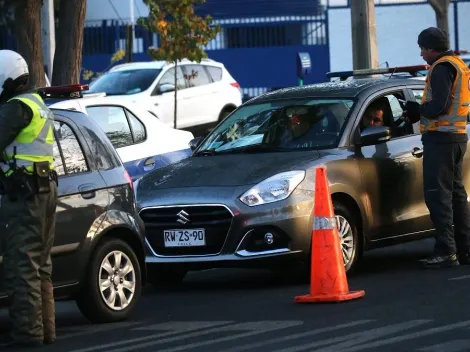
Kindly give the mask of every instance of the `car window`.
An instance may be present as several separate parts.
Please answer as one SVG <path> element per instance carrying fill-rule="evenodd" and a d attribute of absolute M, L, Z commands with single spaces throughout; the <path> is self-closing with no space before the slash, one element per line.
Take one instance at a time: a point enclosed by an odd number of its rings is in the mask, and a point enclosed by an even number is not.
<path fill-rule="evenodd" d="M 211 77 L 214 82 L 220 81 L 222 78 L 222 69 L 219 67 L 218 67 L 207 65 L 206 68 L 208 71 Z"/>
<path fill-rule="evenodd" d="M 59 176 L 73 174 L 83 172 L 87 172 L 89 169 L 84 153 L 76 136 L 71 127 L 67 123 L 56 121 L 54 123 L 55 136 L 56 140 L 53 147 L 54 155 L 54 165 Z"/>
<path fill-rule="evenodd" d="M 146 133 L 145 128 L 142 122 L 132 113 L 128 110 L 126 108 L 126 112 L 128 116 L 129 120 L 131 124 L 134 140 L 134 143 L 139 143 L 146 140 Z"/>
<path fill-rule="evenodd" d="M 130 127 L 125 113 L 123 107 L 113 106 L 94 106 L 92 107 L 87 107 L 87 113 L 101 128 L 106 134 L 115 148 L 125 147 L 133 144 L 133 139 Z"/>
<path fill-rule="evenodd" d="M 424 90 L 422 89 L 414 89 L 412 90 L 415 98 L 417 102 L 421 104 L 421 101 L 424 94 Z"/>
<path fill-rule="evenodd" d="M 97 93 L 104 92 L 108 95 L 126 95 L 139 93 L 148 89 L 152 84 L 160 73 L 161 69 L 133 69 L 129 70 L 109 72 L 100 77 L 90 85 L 88 92 L 91 93 Z"/>
<path fill-rule="evenodd" d="M 184 65 L 183 67 L 184 73 L 184 77 L 186 78 L 189 87 L 196 87 L 206 85 L 210 83 L 210 81 L 209 77 L 207 73 L 201 65 Z"/>
<path fill-rule="evenodd" d="M 371 102 L 368 105 L 364 112 L 359 125 L 361 130 L 362 130 L 368 127 L 377 126 L 386 126 L 391 127 L 392 133 L 392 139 L 414 134 L 415 133 L 412 124 L 406 122 L 404 118 L 404 107 L 400 101 L 405 101 L 402 90 L 377 97 Z"/>
<path fill-rule="evenodd" d="M 170 84 L 174 85 L 175 83 L 175 78 L 174 76 L 175 70 L 174 68 L 170 68 L 162 77 L 159 82 L 157 87 L 156 88 L 156 94 L 158 91 L 158 87 L 164 84 Z M 180 90 L 186 88 L 186 84 L 182 70 L 180 67 L 177 67 L 177 88 Z"/>

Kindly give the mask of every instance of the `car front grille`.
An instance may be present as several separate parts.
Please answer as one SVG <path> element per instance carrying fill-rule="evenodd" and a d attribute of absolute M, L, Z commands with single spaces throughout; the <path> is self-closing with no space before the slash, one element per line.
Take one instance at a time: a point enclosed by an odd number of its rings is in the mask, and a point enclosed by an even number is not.
<path fill-rule="evenodd" d="M 190 255 L 207 255 L 216 254 L 221 251 L 226 239 L 232 220 L 232 214 L 225 206 L 219 205 L 211 205 L 193 206 L 178 206 L 155 208 L 149 208 L 143 209 L 140 213 L 140 217 L 144 221 L 146 229 L 146 237 L 149 244 L 153 250 L 157 255 L 167 256 Z M 195 229 L 202 228 L 205 230 L 205 246 L 199 246 L 165 247 L 164 230 L 175 230 Z"/>

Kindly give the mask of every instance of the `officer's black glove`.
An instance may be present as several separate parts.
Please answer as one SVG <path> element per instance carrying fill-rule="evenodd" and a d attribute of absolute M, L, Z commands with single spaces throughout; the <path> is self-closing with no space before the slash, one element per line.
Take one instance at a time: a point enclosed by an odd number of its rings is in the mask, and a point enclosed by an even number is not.
<path fill-rule="evenodd" d="M 414 123 L 420 120 L 420 104 L 416 102 L 411 101 L 407 101 L 405 104 L 405 109 L 407 113 L 408 120 L 412 123 Z"/>

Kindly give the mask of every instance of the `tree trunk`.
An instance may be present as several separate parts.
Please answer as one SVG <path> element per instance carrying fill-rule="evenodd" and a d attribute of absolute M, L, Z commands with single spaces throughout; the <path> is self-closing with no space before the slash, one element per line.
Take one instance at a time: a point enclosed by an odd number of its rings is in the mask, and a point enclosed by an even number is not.
<path fill-rule="evenodd" d="M 436 26 L 447 33 L 448 39 L 450 42 L 449 23 L 448 19 L 450 0 L 429 0 L 430 5 L 431 5 L 435 12 L 436 18 Z"/>
<path fill-rule="evenodd" d="M 45 87 L 45 74 L 43 61 L 43 57 L 41 33 L 41 14 L 42 0 L 18 0 L 14 4 L 14 16 L 13 33 L 17 40 L 17 50 L 25 59 L 29 67 L 30 76 L 28 88 Z"/>
<path fill-rule="evenodd" d="M 82 56 L 84 25 L 86 10 L 86 0 L 61 0 L 60 4 L 59 23 L 59 27 L 57 31 L 56 50 L 54 58 L 52 85 L 67 85 L 80 83 L 80 76 L 82 64 Z"/>

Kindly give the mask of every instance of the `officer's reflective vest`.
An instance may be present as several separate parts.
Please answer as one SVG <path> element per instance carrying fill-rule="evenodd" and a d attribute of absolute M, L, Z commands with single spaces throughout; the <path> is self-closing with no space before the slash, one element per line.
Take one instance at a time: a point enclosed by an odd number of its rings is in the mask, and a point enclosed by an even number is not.
<path fill-rule="evenodd" d="M 32 119 L 29 125 L 22 129 L 13 142 L 5 149 L 5 153 L 2 155 L 5 162 L 0 163 L 2 169 L 8 176 L 11 172 L 9 163 L 13 162 L 14 155 L 17 167 L 25 167 L 27 171 L 33 173 L 33 162 L 39 162 L 48 161 L 51 169 L 54 169 L 53 162 L 53 153 L 54 135 L 53 131 L 54 125 L 54 118 L 53 114 L 38 94 L 23 94 L 14 97 L 8 101 L 16 99 L 21 101 L 30 107 L 33 113 Z"/>
<path fill-rule="evenodd" d="M 450 108 L 436 119 L 428 119 L 421 115 L 420 122 L 420 130 L 422 134 L 429 131 L 435 131 L 455 133 L 467 133 L 466 127 L 470 106 L 470 69 L 460 57 L 456 56 L 444 56 L 436 61 L 431 67 L 427 76 L 423 95 L 422 99 L 422 103 L 432 101 L 431 77 L 433 69 L 438 63 L 447 62 L 453 65 L 456 69 L 457 73 L 452 89 L 451 98 L 452 100 Z"/>

